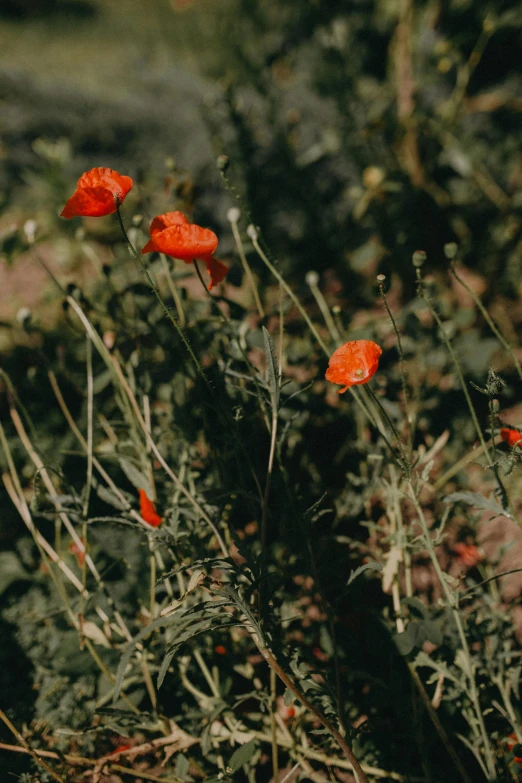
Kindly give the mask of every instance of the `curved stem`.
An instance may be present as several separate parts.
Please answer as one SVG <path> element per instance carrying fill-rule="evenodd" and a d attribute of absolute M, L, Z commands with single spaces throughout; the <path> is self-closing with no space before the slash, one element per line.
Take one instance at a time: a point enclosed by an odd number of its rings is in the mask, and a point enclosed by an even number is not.
<path fill-rule="evenodd" d="M 176 330 L 191 358 L 199 375 L 202 379 L 211 393 L 214 394 L 213 388 L 180 325 L 170 312 L 162 298 L 141 256 L 136 250 L 130 241 L 123 223 L 120 211 L 119 201 L 116 198 L 116 213 L 119 225 L 125 242 L 131 254 L 140 266 L 146 277 L 150 287 L 165 315 L 170 321 Z"/>
<path fill-rule="evenodd" d="M 326 729 L 336 741 L 351 764 L 358 779 L 359 783 L 369 783 L 367 778 L 346 740 L 329 720 L 314 706 L 286 672 L 282 668 L 268 648 L 261 644 L 258 640 L 254 639 L 259 650 L 269 665 L 285 685 L 301 703 Z"/>

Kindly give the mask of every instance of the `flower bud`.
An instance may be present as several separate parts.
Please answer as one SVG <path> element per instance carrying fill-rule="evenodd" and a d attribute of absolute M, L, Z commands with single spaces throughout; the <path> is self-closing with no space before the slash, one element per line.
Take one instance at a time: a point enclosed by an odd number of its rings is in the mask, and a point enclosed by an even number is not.
<path fill-rule="evenodd" d="M 224 155 L 219 155 L 216 162 L 217 164 L 218 169 L 223 173 L 228 169 L 230 162 L 228 156 Z"/>
<path fill-rule="evenodd" d="M 36 221 L 30 219 L 25 222 L 23 226 L 23 230 L 25 234 L 27 240 L 29 244 L 33 244 L 35 240 L 35 237 L 37 225 Z"/>
<path fill-rule="evenodd" d="M 418 250 L 413 253 L 412 260 L 413 265 L 418 268 L 422 267 L 425 262 L 427 258 L 426 251 Z"/>
<path fill-rule="evenodd" d="M 311 270 L 306 274 L 305 279 L 306 283 L 311 287 L 317 286 L 317 285 L 319 281 L 319 274 L 315 271 Z"/>
<path fill-rule="evenodd" d="M 22 307 L 17 311 L 16 316 L 16 321 L 23 327 L 27 326 L 30 322 L 32 317 L 32 311 L 27 307 Z"/>
<path fill-rule="evenodd" d="M 255 242 L 258 238 L 258 232 L 256 228 L 253 224 L 251 224 L 247 227 L 246 232 L 250 239 L 251 239 Z"/>
<path fill-rule="evenodd" d="M 236 207 L 231 207 L 227 212 L 226 216 L 227 220 L 231 223 L 236 223 L 238 222 L 241 215 L 241 214 L 240 210 Z"/>
<path fill-rule="evenodd" d="M 457 255 L 458 251 L 458 245 L 454 242 L 444 244 L 444 254 L 448 260 L 454 260 Z"/>

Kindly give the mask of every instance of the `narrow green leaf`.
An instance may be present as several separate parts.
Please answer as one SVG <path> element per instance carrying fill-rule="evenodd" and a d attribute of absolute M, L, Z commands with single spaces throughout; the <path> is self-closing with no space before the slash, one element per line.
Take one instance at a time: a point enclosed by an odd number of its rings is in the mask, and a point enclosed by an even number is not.
<path fill-rule="evenodd" d="M 236 750 L 233 754 L 229 761 L 228 766 L 233 774 L 243 766 L 248 763 L 254 754 L 257 748 L 257 745 L 255 741 L 250 741 Z"/>
<path fill-rule="evenodd" d="M 267 366 L 268 381 L 272 405 L 274 412 L 277 412 L 279 405 L 280 393 L 279 374 L 277 360 L 275 350 L 271 336 L 266 328 L 262 326 Z"/>
<path fill-rule="evenodd" d="M 347 582 L 347 586 L 349 585 L 364 572 L 368 570 L 382 571 L 383 567 L 381 564 L 375 561 L 373 561 L 362 565 L 356 569 L 351 572 L 349 578 Z"/>
<path fill-rule="evenodd" d="M 121 456 L 119 460 L 121 468 L 130 482 L 137 490 L 144 489 L 148 497 L 152 498 L 154 493 L 153 492 L 148 479 L 131 461 Z"/>

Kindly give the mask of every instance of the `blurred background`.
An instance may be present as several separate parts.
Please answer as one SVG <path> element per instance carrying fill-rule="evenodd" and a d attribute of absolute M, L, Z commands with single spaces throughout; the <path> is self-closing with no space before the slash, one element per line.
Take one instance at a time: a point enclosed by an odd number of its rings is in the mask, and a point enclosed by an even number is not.
<path fill-rule="evenodd" d="M 373 279 L 378 271 L 392 274 L 411 292 L 410 253 L 422 247 L 435 267 L 446 264 L 441 250 L 444 242 L 458 241 L 464 262 L 484 277 L 484 285 L 491 293 L 514 297 L 520 286 L 522 183 L 522 16 L 520 3 L 504 0 L 487 4 L 474 0 L 255 0 L 119 0 L 3 0 L 0 12 L 0 173 L 1 289 L 12 288 L 8 303 L 0 305 L 0 319 L 8 317 L 16 306 L 33 306 L 17 293 L 16 273 L 10 267 L 24 240 L 22 226 L 27 219 L 36 219 L 41 234 L 73 231 L 56 217 L 78 176 L 90 166 L 105 165 L 127 173 L 154 191 L 163 185 L 167 171 L 183 172 L 184 197 L 190 194 L 196 217 L 219 230 L 232 200 L 224 191 L 215 162 L 220 153 L 229 156 L 229 180 L 244 199 L 243 208 L 263 230 L 286 271 L 319 270 L 332 291 L 348 283 L 362 305 L 373 297 Z"/>

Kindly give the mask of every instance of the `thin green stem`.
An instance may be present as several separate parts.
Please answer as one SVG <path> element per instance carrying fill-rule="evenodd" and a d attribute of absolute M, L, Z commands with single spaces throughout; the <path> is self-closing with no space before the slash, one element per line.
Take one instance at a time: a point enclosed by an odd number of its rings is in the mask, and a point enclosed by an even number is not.
<path fill-rule="evenodd" d="M 282 668 L 271 652 L 265 645 L 261 643 L 257 637 L 252 637 L 259 650 L 269 665 L 275 672 L 285 685 L 311 714 L 322 724 L 335 740 L 351 764 L 359 783 L 368 783 L 368 779 L 361 767 L 352 750 L 346 740 L 324 714 L 320 712 L 301 690 L 294 681 Z"/>
<path fill-rule="evenodd" d="M 188 340 L 181 326 L 173 316 L 166 305 L 145 264 L 141 256 L 136 250 L 130 241 L 123 223 L 120 211 L 120 206 L 118 200 L 116 200 L 117 209 L 116 213 L 119 225 L 125 242 L 131 254 L 138 263 L 145 275 L 152 291 L 163 311 L 165 315 L 170 321 L 176 330 L 191 358 L 199 375 L 207 386 L 212 395 L 214 395 L 214 390 L 205 373 Z"/>
<path fill-rule="evenodd" d="M 247 232 L 259 257 L 282 286 L 293 302 L 299 311 L 320 347 L 327 356 L 330 356 L 330 351 L 322 339 L 313 323 L 292 290 L 278 271 L 273 265 L 260 247 L 256 232 L 253 226 L 249 226 Z"/>
<path fill-rule="evenodd" d="M 404 355 L 400 333 L 397 324 L 388 304 L 383 282 L 379 280 L 379 291 L 384 305 L 396 335 L 398 352 L 399 352 L 400 369 L 403 392 L 407 426 L 409 450 L 411 455 L 412 441 L 413 435 L 412 431 L 408 405 L 410 397 L 407 384 L 404 359 Z"/>
<path fill-rule="evenodd" d="M 451 265 L 451 272 L 456 279 L 472 297 L 474 301 L 490 328 L 497 338 L 503 347 L 509 354 L 513 361 L 519 377 L 522 379 L 522 367 L 514 352 L 512 347 L 502 334 L 494 322 L 475 291 L 460 277 L 456 270 L 456 263 L 454 260 Z"/>
<path fill-rule="evenodd" d="M 264 309 L 260 297 L 257 285 L 251 269 L 245 254 L 240 234 L 236 217 L 236 211 L 238 219 L 240 214 L 236 207 L 228 212 L 228 218 L 230 222 L 237 250 L 246 276 L 249 282 L 257 309 L 260 317 L 263 319 L 265 315 Z"/>
<path fill-rule="evenodd" d="M 366 385 L 366 391 L 377 406 L 379 410 L 383 415 L 385 420 L 392 432 L 397 442 L 397 449 L 399 453 L 398 459 L 393 448 L 383 434 L 389 448 L 403 471 L 408 478 L 411 476 L 411 464 L 404 451 L 401 439 L 392 421 L 381 403 L 370 386 Z"/>

